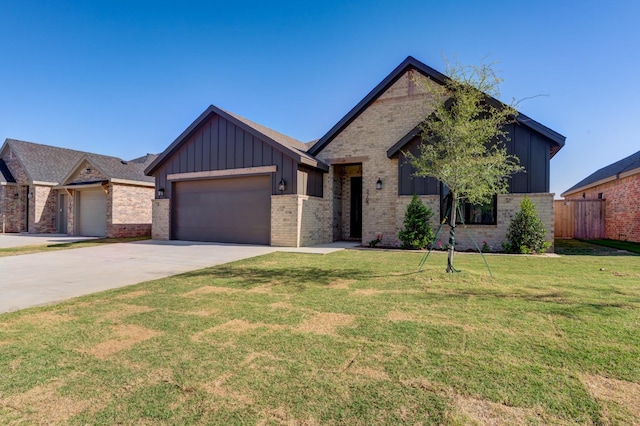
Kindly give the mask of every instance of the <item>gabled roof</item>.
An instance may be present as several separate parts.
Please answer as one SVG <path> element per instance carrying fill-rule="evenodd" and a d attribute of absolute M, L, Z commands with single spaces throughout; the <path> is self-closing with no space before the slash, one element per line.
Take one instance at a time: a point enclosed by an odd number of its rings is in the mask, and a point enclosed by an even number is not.
<path fill-rule="evenodd" d="M 144 174 L 144 169 L 149 163 L 149 155 L 145 156 L 147 162 L 127 162 L 118 158 L 46 145 L 12 139 L 6 139 L 4 146 L 10 147 L 23 166 L 26 173 L 32 182 L 45 183 L 55 185 L 63 182 L 72 167 L 84 158 L 88 159 L 93 164 L 99 166 L 110 179 L 114 178 L 142 182 L 153 182 L 153 180 Z"/>
<path fill-rule="evenodd" d="M 561 194 L 563 197 L 572 193 L 578 192 L 593 186 L 595 186 L 633 174 L 640 173 L 640 151 L 639 151 L 625 158 L 600 169 L 590 175 Z"/>
<path fill-rule="evenodd" d="M 330 168 L 327 165 L 306 153 L 306 147 L 304 143 L 274 130 L 254 122 L 236 114 L 226 111 L 213 105 L 211 105 L 180 135 L 146 168 L 145 173 L 150 175 L 184 142 L 207 120 L 214 114 L 219 116 L 233 123 L 245 131 L 257 137 L 273 147 L 283 151 L 294 158 L 300 163 L 326 171 Z"/>
<path fill-rule="evenodd" d="M 380 96 L 409 70 L 415 70 L 434 81 L 442 85 L 448 80 L 448 77 L 423 63 L 410 56 L 409 56 L 385 78 L 333 127 L 312 147 L 308 151 L 311 155 L 316 155 Z M 551 157 L 564 146 L 566 138 L 562 135 L 537 122 L 524 114 L 518 113 L 516 120 L 520 123 L 545 136 L 550 139 L 553 143 L 551 151 Z M 499 103 L 497 99 L 491 98 L 489 99 Z"/>
<path fill-rule="evenodd" d="M 4 160 L 0 159 L 0 184 L 15 183 L 17 183 L 15 179 L 8 168 Z"/>
<path fill-rule="evenodd" d="M 158 156 L 153 154 L 147 154 L 146 156 L 130 161 L 125 161 L 115 157 L 110 157 L 89 153 L 85 153 L 73 166 L 60 182 L 62 184 L 66 184 L 86 161 L 99 171 L 110 181 L 123 183 L 123 181 L 128 182 L 135 182 L 152 184 L 155 182 L 154 178 L 144 174 L 144 169 Z"/>

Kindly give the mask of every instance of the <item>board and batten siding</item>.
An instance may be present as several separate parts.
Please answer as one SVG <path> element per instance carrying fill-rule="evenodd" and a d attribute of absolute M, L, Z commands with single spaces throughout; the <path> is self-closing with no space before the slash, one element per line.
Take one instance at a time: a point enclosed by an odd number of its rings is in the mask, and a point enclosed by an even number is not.
<path fill-rule="evenodd" d="M 525 171 L 513 175 L 509 181 L 509 193 L 548 193 L 550 186 L 550 150 L 552 142 L 545 137 L 523 126 L 516 124 L 509 124 L 507 128 L 510 141 L 506 142 L 507 153 L 518 157 Z M 429 177 L 425 178 L 414 176 L 415 170 L 407 160 L 403 152 L 410 152 L 417 156 L 420 139 L 418 135 L 406 145 L 399 153 L 398 170 L 399 183 L 398 188 L 398 195 L 440 195 L 440 186 L 437 180 Z"/>
<path fill-rule="evenodd" d="M 282 178 L 287 182 L 286 189 L 282 194 L 293 194 L 297 193 L 296 176 L 298 165 L 295 160 L 258 138 L 218 115 L 214 115 L 193 132 L 191 136 L 173 153 L 163 163 L 154 174 L 156 179 L 156 189 L 164 188 L 166 198 L 171 198 L 172 185 L 167 180 L 167 175 L 171 174 L 255 167 L 275 165 L 278 169 L 271 177 L 272 194 L 280 194 L 277 188 L 278 184 Z"/>

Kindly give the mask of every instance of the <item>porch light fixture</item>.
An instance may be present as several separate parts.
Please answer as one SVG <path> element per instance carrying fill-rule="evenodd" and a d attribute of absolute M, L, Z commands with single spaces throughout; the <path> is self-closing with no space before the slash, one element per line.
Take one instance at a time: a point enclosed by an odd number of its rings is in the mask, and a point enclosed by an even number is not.
<path fill-rule="evenodd" d="M 27 198 L 28 197 L 29 199 L 33 198 L 33 192 L 28 192 Z"/>
<path fill-rule="evenodd" d="M 377 190 L 381 190 L 382 188 L 382 181 L 380 177 L 379 177 L 376 183 L 376 188 Z"/>
<path fill-rule="evenodd" d="M 91 169 L 90 167 L 86 167 L 85 172 L 86 174 L 90 174 L 91 173 Z"/>
<path fill-rule="evenodd" d="M 164 188 L 159 188 L 158 191 L 158 198 L 163 198 L 164 196 Z"/>
<path fill-rule="evenodd" d="M 14 199 L 19 199 L 19 193 L 16 192 L 14 195 Z"/>
<path fill-rule="evenodd" d="M 286 183 L 284 179 L 282 177 L 278 185 L 278 189 L 280 192 L 284 192 L 286 188 Z"/>

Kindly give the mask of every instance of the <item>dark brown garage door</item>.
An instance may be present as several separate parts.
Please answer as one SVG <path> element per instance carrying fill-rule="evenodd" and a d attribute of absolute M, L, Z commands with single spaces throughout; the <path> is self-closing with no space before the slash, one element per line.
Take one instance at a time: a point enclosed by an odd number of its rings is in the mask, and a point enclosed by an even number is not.
<path fill-rule="evenodd" d="M 221 242 L 259 244 L 270 244 L 271 186 L 271 177 L 269 175 L 245 177 L 175 182 L 172 204 L 172 238 L 179 240 Z"/>

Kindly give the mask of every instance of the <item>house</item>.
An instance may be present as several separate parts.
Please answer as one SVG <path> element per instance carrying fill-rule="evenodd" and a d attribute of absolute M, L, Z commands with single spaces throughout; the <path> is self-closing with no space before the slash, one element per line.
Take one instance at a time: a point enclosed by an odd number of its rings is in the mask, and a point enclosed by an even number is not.
<path fill-rule="evenodd" d="M 567 201 L 578 200 L 604 200 L 604 237 L 608 239 L 640 242 L 640 151 L 602 168 L 591 174 L 561 194 Z"/>
<path fill-rule="evenodd" d="M 151 200 L 154 195 L 154 182 L 142 172 L 157 156 L 151 154 L 129 161 L 124 161 L 118 158 L 11 139 L 6 139 L 0 151 L 0 228 L 1 232 L 62 233 L 72 235 L 118 237 L 151 235 Z"/>
<path fill-rule="evenodd" d="M 382 234 L 384 245 L 400 245 L 396 235 L 402 227 L 405 212 L 413 194 L 418 194 L 426 205 L 434 211 L 433 227 L 439 224 L 442 200 L 446 195 L 440 183 L 433 179 L 414 177 L 411 165 L 406 162 L 404 152 L 416 150 L 420 137 L 418 125 L 430 112 L 427 92 L 417 79 L 425 80 L 430 84 L 443 84 L 447 77 L 409 56 L 321 138 L 311 144 L 305 144 L 215 106 L 210 106 L 146 169 L 146 173 L 155 177 L 158 191 L 153 206 L 153 238 L 267 244 L 275 246 L 300 246 L 349 239 L 367 242 Z M 497 196 L 488 206 L 464 206 L 464 216 L 475 239 L 500 248 L 511 219 L 525 194 L 533 200 L 547 228 L 549 241 L 553 241 L 553 194 L 549 193 L 549 160 L 564 146 L 565 137 L 520 113 L 515 123 L 508 126 L 510 138 L 506 151 L 517 156 L 527 171 L 511 177 L 509 194 Z M 464 232 L 458 232 L 460 249 L 472 248 L 472 243 Z"/>

